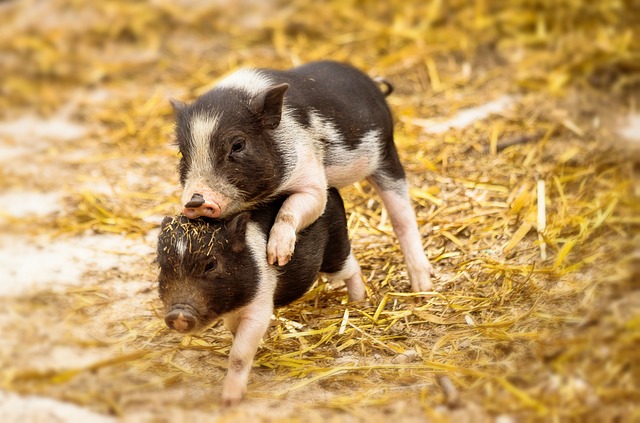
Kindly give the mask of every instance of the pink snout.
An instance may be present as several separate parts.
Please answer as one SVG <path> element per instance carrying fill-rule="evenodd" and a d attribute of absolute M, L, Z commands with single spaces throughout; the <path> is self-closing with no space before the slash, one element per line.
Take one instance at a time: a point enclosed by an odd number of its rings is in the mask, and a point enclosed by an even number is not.
<path fill-rule="evenodd" d="M 192 219 L 203 216 L 203 217 L 218 218 L 221 214 L 221 208 L 216 202 L 204 198 L 202 194 L 195 193 L 190 200 L 184 206 L 183 213 L 187 218 Z"/>
<path fill-rule="evenodd" d="M 196 320 L 190 311 L 184 308 L 176 308 L 171 311 L 165 316 L 165 322 L 169 328 L 173 329 L 181 333 L 186 333 L 192 330 L 195 326 Z"/>

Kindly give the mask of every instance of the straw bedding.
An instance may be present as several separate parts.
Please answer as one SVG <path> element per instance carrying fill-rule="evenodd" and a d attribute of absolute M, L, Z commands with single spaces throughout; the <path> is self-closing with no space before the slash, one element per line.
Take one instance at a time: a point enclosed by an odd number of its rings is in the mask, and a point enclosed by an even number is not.
<path fill-rule="evenodd" d="M 152 246 L 162 216 L 177 211 L 179 193 L 169 97 L 190 100 L 210 87 L 219 76 L 242 65 L 284 67 L 324 58 L 349 61 L 374 76 L 382 75 L 397 87 L 389 101 L 395 115 L 397 144 L 408 174 L 426 251 L 438 271 L 433 293 L 411 294 L 402 258 L 382 204 L 365 182 L 343 190 L 352 243 L 366 279 L 368 302 L 348 305 L 345 287 L 321 281 L 302 299 L 278 311 L 256 358 L 246 402 L 236 409 L 222 410 L 217 403 L 231 340 L 221 324 L 193 337 L 172 333 L 164 326 L 154 285 L 157 269 L 149 252 L 135 266 L 85 274 L 79 287 L 0 298 L 4 346 L 0 358 L 2 388 L 24 394 L 41 394 L 132 420 L 158 421 L 215 416 L 225 422 L 248 416 L 263 421 L 389 421 L 482 421 L 500 417 L 513 420 L 633 421 L 640 418 L 639 391 L 640 294 L 638 290 L 638 148 L 618 135 L 622 117 L 636 110 L 640 80 L 639 11 L 637 1 L 535 1 L 327 2 L 321 6 L 297 0 L 286 5 L 224 2 L 56 1 L 3 3 L 0 49 L 4 69 L 0 113 L 5 121 L 28 112 L 50 117 L 66 106 L 73 120 L 89 127 L 88 136 L 47 149 L 32 160 L 58 177 L 27 180 L 5 169 L 0 186 L 65 190 L 65 210 L 36 221 L 3 215 L 4 229 L 27 236 L 44 233 L 71 239 L 80 235 L 121 234 Z M 431 125 L 504 96 L 512 105 L 463 127 L 430 133 Z M 91 175 L 110 187 L 102 192 L 82 183 Z"/>

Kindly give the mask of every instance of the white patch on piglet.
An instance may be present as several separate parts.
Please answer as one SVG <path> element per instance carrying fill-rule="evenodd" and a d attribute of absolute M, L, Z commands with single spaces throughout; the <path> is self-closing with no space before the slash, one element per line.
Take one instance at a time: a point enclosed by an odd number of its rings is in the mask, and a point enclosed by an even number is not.
<path fill-rule="evenodd" d="M 183 260 L 186 252 L 186 246 L 185 241 L 183 237 L 177 237 L 175 246 L 176 252 L 181 261 Z"/>
<path fill-rule="evenodd" d="M 189 201 L 197 188 L 202 188 L 197 185 L 206 185 L 206 179 L 212 173 L 210 160 L 211 138 L 212 134 L 217 130 L 219 123 L 219 116 L 200 113 L 193 116 L 190 122 L 190 133 L 191 153 L 189 156 L 190 160 L 188 164 L 189 168 L 186 179 L 187 183 L 184 190 L 182 200 L 183 204 Z"/>
<path fill-rule="evenodd" d="M 277 270 L 273 267 L 268 265 L 265 255 L 267 240 L 267 236 L 260 228 L 256 222 L 248 221 L 246 231 L 246 240 L 247 246 L 257 266 L 259 278 L 258 293 L 254 302 L 260 300 L 269 304 L 273 304 L 273 298 L 277 284 Z"/>
<path fill-rule="evenodd" d="M 291 110 L 285 108 L 279 125 L 274 131 L 274 139 L 278 140 L 276 145 L 284 161 L 283 166 L 286 169 L 293 169 L 293 171 L 287 175 L 280 190 L 288 189 L 288 184 L 296 181 L 301 169 L 305 174 L 310 164 L 321 164 L 321 157 L 318 157 L 314 148 L 314 141 L 307 130 L 296 121 L 292 114 Z"/>
<path fill-rule="evenodd" d="M 314 143 L 314 147 L 316 150 L 323 151 L 326 157 L 326 148 L 338 145 L 344 145 L 344 136 L 340 132 L 336 125 L 328 119 L 325 118 L 316 111 L 309 112 L 310 126 L 308 130 Z"/>
<path fill-rule="evenodd" d="M 357 148 L 352 150 L 348 149 L 344 144 L 338 143 L 328 146 L 331 150 L 329 154 L 333 159 L 331 164 L 326 169 L 326 173 L 329 186 L 340 188 L 350 185 L 365 178 L 373 173 L 379 166 L 381 153 L 379 148 L 382 144 L 379 139 L 380 135 L 380 130 L 371 130 L 363 136 Z"/>
<path fill-rule="evenodd" d="M 243 68 L 223 78 L 216 86 L 216 88 L 228 88 L 241 90 L 253 97 L 257 96 L 265 91 L 274 84 L 267 76 L 266 76 L 257 70 L 250 68 Z"/>
<path fill-rule="evenodd" d="M 190 131 L 191 137 L 190 141 L 192 145 L 194 153 L 203 152 L 207 153 L 203 158 L 202 162 L 207 163 L 205 159 L 209 154 L 211 135 L 218 129 L 220 116 L 217 114 L 212 115 L 204 113 L 200 113 L 192 116 L 190 123 Z"/>
<path fill-rule="evenodd" d="M 356 149 L 348 149 L 343 136 L 333 122 L 323 117 L 317 112 L 310 112 L 309 116 L 310 122 L 309 128 L 305 128 L 297 122 L 291 114 L 285 111 L 280 125 L 276 130 L 276 135 L 282 142 L 283 155 L 287 168 L 295 168 L 282 188 L 290 189 L 293 183 L 297 186 L 303 185 L 300 181 L 308 182 L 308 179 L 317 180 L 324 177 L 319 175 L 324 173 L 328 186 L 340 188 L 350 185 L 363 179 L 375 171 L 380 164 L 382 143 L 380 140 L 381 132 L 377 129 L 372 130 L 363 135 Z M 331 158 L 328 167 L 324 167 L 325 158 Z M 310 177 L 302 179 L 302 175 Z"/>
<path fill-rule="evenodd" d="M 206 203 L 215 202 L 226 215 L 231 214 L 227 207 L 231 201 L 231 198 L 237 190 L 229 183 L 218 175 L 215 175 L 211 166 L 211 136 L 218 129 L 219 121 L 219 115 L 209 115 L 202 112 L 193 116 L 190 121 L 191 149 L 189 167 L 181 200 L 183 205 L 188 203 L 195 192 L 202 195 Z M 215 186 L 215 191 L 211 188 Z"/>
<path fill-rule="evenodd" d="M 304 169 L 304 173 L 310 175 L 308 168 L 318 164 L 319 171 L 325 173 L 328 185 L 333 187 L 340 188 L 350 185 L 365 178 L 377 169 L 380 162 L 382 143 L 380 139 L 381 133 L 380 129 L 374 129 L 364 134 L 359 141 L 357 148 L 351 149 L 347 147 L 344 136 L 333 122 L 316 111 L 310 111 L 309 116 L 309 128 L 304 128 L 288 113 L 284 113 L 280 126 L 277 130 L 278 137 L 286 143 L 285 151 L 297 151 L 296 155 L 289 158 L 285 156 L 285 160 L 289 163 L 297 163 L 297 167 Z M 324 169 L 324 163 L 328 161 L 328 166 Z"/>

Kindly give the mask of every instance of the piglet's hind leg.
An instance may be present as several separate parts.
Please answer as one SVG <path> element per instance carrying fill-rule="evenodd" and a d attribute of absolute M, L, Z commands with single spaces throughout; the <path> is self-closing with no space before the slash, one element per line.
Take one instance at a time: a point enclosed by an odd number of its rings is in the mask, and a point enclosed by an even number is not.
<path fill-rule="evenodd" d="M 362 279 L 360 267 L 352 251 L 343 266 L 343 267 L 339 272 L 328 274 L 327 277 L 332 280 L 344 280 L 348 293 L 348 300 L 351 302 L 355 302 L 364 300 L 366 296 L 366 290 Z"/>
<path fill-rule="evenodd" d="M 411 285 L 412 291 L 417 292 L 431 291 L 432 287 L 431 278 L 434 274 L 433 269 L 423 250 L 415 214 L 410 201 L 407 184 L 405 178 L 392 180 L 387 177 L 377 178 L 372 176 L 369 180 L 379 194 L 390 217 L 393 228 L 404 256 Z"/>

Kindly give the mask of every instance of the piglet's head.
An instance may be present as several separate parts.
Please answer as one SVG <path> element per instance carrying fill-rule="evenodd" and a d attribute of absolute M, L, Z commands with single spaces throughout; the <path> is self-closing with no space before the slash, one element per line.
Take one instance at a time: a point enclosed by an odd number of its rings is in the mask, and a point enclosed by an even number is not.
<path fill-rule="evenodd" d="M 184 207 L 183 214 L 189 218 L 205 217 L 216 218 L 226 218 L 272 196 L 286 174 L 285 152 L 283 152 L 276 133 L 282 119 L 284 95 L 288 88 L 287 84 L 270 84 L 261 79 L 254 84 L 250 79 L 259 77 L 247 70 L 244 74 L 245 81 L 238 77 L 224 81 L 215 88 L 198 98 L 189 105 L 172 100 L 176 118 L 176 139 L 181 155 L 179 166 L 180 181 L 183 187 L 182 203 Z"/>
<path fill-rule="evenodd" d="M 255 292 L 255 271 L 245 239 L 249 213 L 245 212 L 224 221 L 202 218 L 191 220 L 182 215 L 174 217 L 166 217 L 163 221 L 158 241 L 157 258 L 160 267 L 158 290 L 165 309 L 165 321 L 168 327 L 183 333 L 198 331 L 208 326 L 218 317 L 248 303 Z"/>

